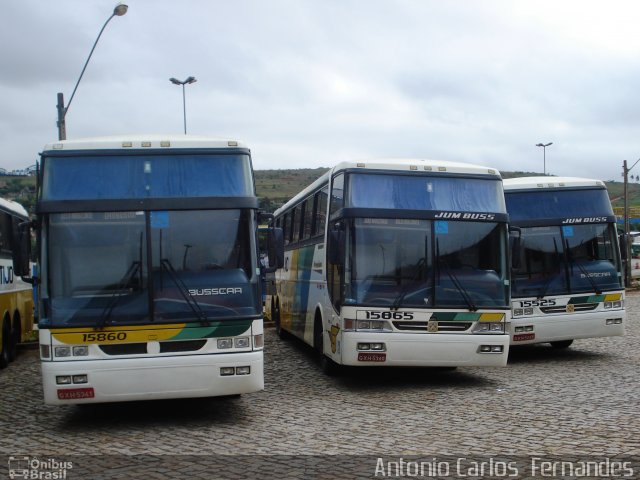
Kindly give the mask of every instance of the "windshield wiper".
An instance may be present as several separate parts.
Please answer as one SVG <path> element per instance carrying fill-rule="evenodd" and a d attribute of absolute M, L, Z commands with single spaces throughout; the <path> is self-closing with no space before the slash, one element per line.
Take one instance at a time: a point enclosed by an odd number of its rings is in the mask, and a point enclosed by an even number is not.
<path fill-rule="evenodd" d="M 568 240 L 565 239 L 565 247 L 570 264 L 571 266 L 576 265 L 578 268 L 587 279 L 591 285 L 594 291 L 597 295 L 601 295 L 602 291 L 593 279 L 581 264 L 575 261 L 571 252 L 569 248 Z M 583 242 L 582 241 L 580 245 L 581 247 Z"/>
<path fill-rule="evenodd" d="M 127 287 L 136 274 L 140 271 L 141 273 L 141 262 L 137 261 L 133 261 L 131 265 L 125 274 L 118 283 L 114 292 L 111 296 L 109 302 L 103 310 L 101 316 L 96 325 L 95 329 L 102 329 L 110 318 L 115 307 L 121 297 L 125 295 L 123 292 Z"/>
<path fill-rule="evenodd" d="M 555 273 L 560 271 L 560 266 L 551 271 L 549 276 L 547 280 L 540 290 L 538 294 L 537 299 L 543 299 L 546 295 L 548 289 L 551 283 L 555 278 Z M 555 236 L 553 239 L 554 245 L 555 257 L 557 261 L 560 257 Z M 561 265 L 561 262 L 558 262 L 558 265 Z"/>
<path fill-rule="evenodd" d="M 475 312 L 479 309 L 473 302 L 468 292 L 462 285 L 457 277 L 453 271 L 449 266 L 444 260 L 440 259 L 440 261 L 446 268 L 447 273 L 450 279 L 461 295 L 468 307 L 469 311 Z"/>
<path fill-rule="evenodd" d="M 451 281 L 459 292 L 463 299 L 467 304 L 469 311 L 474 312 L 478 310 L 477 306 L 473 302 L 468 292 L 461 284 L 459 280 L 455 274 L 449 266 L 445 260 L 440 257 L 439 248 L 439 241 L 440 240 L 436 239 L 436 252 L 438 263 L 444 265 L 446 268 L 447 273 Z"/>
<path fill-rule="evenodd" d="M 197 301 L 189 291 L 187 287 L 177 274 L 169 259 L 164 258 L 161 262 L 161 267 L 168 272 L 170 278 L 177 287 L 182 296 L 189 307 L 193 312 L 198 320 L 205 326 L 209 326 L 209 320 Z"/>
<path fill-rule="evenodd" d="M 412 279 L 414 283 L 405 285 L 401 290 L 398 296 L 394 300 L 390 308 L 392 310 L 398 310 L 402 306 L 402 302 L 409 292 L 410 288 L 409 289 L 410 285 L 414 285 L 419 280 L 420 276 L 426 265 L 426 261 L 425 257 L 421 257 L 418 261 L 415 266 L 416 270 Z"/>

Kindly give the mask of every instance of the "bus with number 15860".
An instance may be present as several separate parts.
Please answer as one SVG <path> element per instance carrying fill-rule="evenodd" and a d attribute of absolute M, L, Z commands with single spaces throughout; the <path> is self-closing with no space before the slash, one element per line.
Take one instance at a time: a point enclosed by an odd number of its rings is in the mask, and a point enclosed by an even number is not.
<path fill-rule="evenodd" d="M 40 310 L 39 335 L 45 404 L 62 404 L 231 395 L 253 392 L 263 389 L 263 327 L 257 235 L 260 220 L 249 148 L 236 141 L 184 135 L 180 136 L 111 137 L 61 141 L 46 146 L 41 156 L 37 210 L 38 218 L 40 276 L 39 281 Z"/>

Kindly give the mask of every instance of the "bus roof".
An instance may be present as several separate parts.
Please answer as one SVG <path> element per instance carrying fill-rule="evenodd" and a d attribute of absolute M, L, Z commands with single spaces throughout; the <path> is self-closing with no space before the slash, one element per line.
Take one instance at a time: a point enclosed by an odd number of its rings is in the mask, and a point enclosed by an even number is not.
<path fill-rule="evenodd" d="M 582 187 L 589 187 L 606 188 L 605 184 L 602 180 L 574 177 L 561 177 L 535 176 L 533 177 L 526 177 L 512 178 L 503 180 L 503 185 L 505 192 L 509 191 L 522 190 L 552 189 L 556 189 Z"/>
<path fill-rule="evenodd" d="M 431 173 L 444 174 L 449 173 L 475 175 L 484 175 L 501 179 L 499 171 L 494 168 L 467 163 L 427 159 L 386 158 L 355 161 L 344 161 L 337 164 L 274 212 L 275 216 L 290 206 L 298 202 L 327 182 L 328 178 L 341 171 L 351 169 L 374 170 L 383 170 L 422 173 Z"/>
<path fill-rule="evenodd" d="M 9 213 L 23 217 L 28 220 L 28 213 L 24 207 L 20 204 L 14 201 L 4 199 L 0 198 L 0 209 Z"/>
<path fill-rule="evenodd" d="M 128 135 L 97 137 L 91 137 L 59 141 L 45 145 L 44 151 L 81 150 L 124 149 L 165 148 L 248 148 L 244 143 L 232 139 L 191 135 L 162 135 L 156 134 L 144 135 Z"/>

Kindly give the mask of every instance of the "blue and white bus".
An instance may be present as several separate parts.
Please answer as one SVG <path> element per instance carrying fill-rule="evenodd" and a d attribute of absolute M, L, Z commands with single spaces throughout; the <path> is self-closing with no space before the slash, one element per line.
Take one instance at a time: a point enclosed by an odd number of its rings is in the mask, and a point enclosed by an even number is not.
<path fill-rule="evenodd" d="M 514 270 L 512 274 L 512 293 L 513 315 L 511 326 L 511 345 L 549 342 L 555 348 L 568 348 L 574 339 L 623 335 L 625 331 L 625 320 L 623 271 L 616 229 L 616 221 L 605 185 L 601 180 L 567 177 L 524 177 L 504 180 L 506 203 L 511 225 L 520 229 L 520 239 L 513 243 Z"/>
<path fill-rule="evenodd" d="M 338 365 L 365 366 L 373 365 L 454 367 L 461 366 L 505 366 L 508 357 L 510 311 L 507 219 L 501 177 L 495 169 L 467 164 L 441 161 L 391 159 L 340 163 L 275 211 L 276 225 L 284 230 L 285 255 L 284 266 L 276 272 L 277 293 L 272 298 L 270 308 L 278 331 L 299 337 L 318 351 L 324 370 L 331 374 Z"/>
<path fill-rule="evenodd" d="M 45 404 L 61 404 L 230 395 L 259 391 L 263 388 L 263 328 L 257 236 L 259 218 L 250 151 L 246 146 L 236 141 L 183 135 L 163 137 L 154 136 L 99 138 L 60 141 L 46 146 L 41 156 L 37 209 L 38 217 L 40 278 L 39 293 L 40 311 L 39 334 Z"/>

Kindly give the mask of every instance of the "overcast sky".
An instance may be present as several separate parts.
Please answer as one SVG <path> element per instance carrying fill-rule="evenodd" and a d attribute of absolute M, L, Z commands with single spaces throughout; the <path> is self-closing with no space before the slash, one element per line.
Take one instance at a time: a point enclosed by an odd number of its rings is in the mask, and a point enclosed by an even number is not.
<path fill-rule="evenodd" d="M 534 144 L 553 142 L 546 150 L 546 173 L 620 180 L 624 158 L 632 164 L 640 155 L 640 1 L 358 0 L 128 0 L 128 14 L 110 20 L 96 48 L 67 114 L 67 138 L 128 133 L 183 134 L 182 90 L 168 79 L 195 76 L 198 82 L 186 87 L 187 133 L 231 137 L 249 144 L 256 169 L 330 166 L 342 160 L 381 157 L 420 157 L 477 163 L 509 171 L 543 171 L 543 150 Z M 67 102 L 95 39 L 117 2 L 106 0 L 1 0 L 0 57 L 0 168 L 22 168 L 34 163 L 44 144 L 56 140 L 56 93 L 63 92 Z"/>

